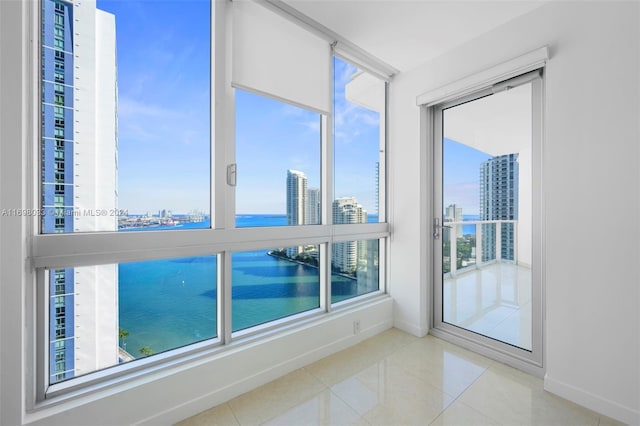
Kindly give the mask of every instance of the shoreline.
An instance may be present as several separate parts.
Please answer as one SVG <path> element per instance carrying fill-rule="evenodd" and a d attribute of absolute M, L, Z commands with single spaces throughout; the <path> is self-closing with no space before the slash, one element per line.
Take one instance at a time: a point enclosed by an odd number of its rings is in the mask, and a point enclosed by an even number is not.
<path fill-rule="evenodd" d="M 316 265 L 311 264 L 284 256 L 275 253 L 274 250 L 267 251 L 267 255 L 275 258 L 305 266 L 308 266 L 316 269 L 320 268 Z M 342 273 L 331 271 L 331 275 L 337 275 L 351 280 L 358 281 L 356 276 L 349 275 Z"/>

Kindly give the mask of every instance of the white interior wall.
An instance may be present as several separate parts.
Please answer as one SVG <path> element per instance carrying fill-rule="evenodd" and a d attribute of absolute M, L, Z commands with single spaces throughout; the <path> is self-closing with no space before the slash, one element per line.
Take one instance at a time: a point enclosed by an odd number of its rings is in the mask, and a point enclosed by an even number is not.
<path fill-rule="evenodd" d="M 415 230 L 422 226 L 422 234 L 430 234 L 430 226 L 421 218 L 429 213 L 416 208 L 415 191 L 402 190 L 413 187 L 420 174 L 420 124 L 419 110 L 415 105 L 417 95 L 546 45 L 550 46 L 551 56 L 546 68 L 545 139 L 543 146 L 543 221 L 546 297 L 546 317 L 544 341 L 546 356 L 545 389 L 627 423 L 640 423 L 640 276 L 636 265 L 640 256 L 638 218 L 640 214 L 639 138 L 640 94 L 640 4 L 636 2 L 553 2 L 510 22 L 412 71 L 398 75 L 391 85 L 390 113 L 391 185 L 393 193 L 394 234 L 391 243 L 391 294 L 395 300 L 394 325 L 408 331 L 426 332 L 428 326 L 423 313 L 428 304 L 415 298 L 428 285 L 420 278 L 429 276 L 429 263 L 424 256 L 428 239 L 418 239 Z M 615 211 L 624 211 L 629 221 L 616 221 Z"/>

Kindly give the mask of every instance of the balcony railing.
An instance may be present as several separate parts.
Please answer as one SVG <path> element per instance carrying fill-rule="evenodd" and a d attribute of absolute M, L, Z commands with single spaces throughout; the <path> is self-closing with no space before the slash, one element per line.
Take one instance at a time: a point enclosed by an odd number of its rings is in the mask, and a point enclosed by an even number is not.
<path fill-rule="evenodd" d="M 517 220 L 477 220 L 479 221 L 444 222 L 444 226 L 442 242 L 443 246 L 443 273 L 447 276 L 452 276 L 468 270 L 475 269 L 485 264 L 506 261 L 512 263 L 518 263 L 518 245 Z M 465 232 L 463 229 L 474 226 L 473 232 Z"/>

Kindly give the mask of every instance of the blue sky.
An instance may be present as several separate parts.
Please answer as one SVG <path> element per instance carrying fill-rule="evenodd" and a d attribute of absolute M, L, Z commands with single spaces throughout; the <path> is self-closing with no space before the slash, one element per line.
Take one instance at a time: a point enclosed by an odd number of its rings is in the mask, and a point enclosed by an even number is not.
<path fill-rule="evenodd" d="M 463 214 L 479 214 L 479 187 L 480 167 L 481 163 L 492 157 L 488 154 L 470 147 L 464 144 L 445 137 L 443 147 L 443 210 L 450 204 L 455 204 L 463 209 Z"/>
<path fill-rule="evenodd" d="M 164 207 L 178 213 L 196 209 L 209 212 L 210 150 L 209 146 L 210 130 L 210 71 L 209 2 L 201 0 L 174 1 L 98 0 L 98 8 L 114 14 L 116 18 L 118 77 L 118 150 L 119 207 L 133 213 L 156 212 Z"/>
<path fill-rule="evenodd" d="M 98 0 L 98 8 L 116 15 L 119 101 L 118 105 L 119 135 L 119 207 L 133 213 L 156 212 L 164 207 L 176 213 L 185 213 L 193 209 L 209 212 L 210 134 L 210 31 L 209 26 L 210 6 L 208 0 L 162 1 L 138 0 Z M 286 170 L 296 169 L 307 173 L 310 187 L 320 187 L 320 115 L 299 108 L 242 91 L 236 91 L 236 161 L 238 165 L 238 184 L 236 188 L 236 210 L 239 214 L 254 213 L 286 213 Z M 335 196 L 354 196 L 373 214 L 375 207 L 375 165 L 378 160 L 378 114 L 345 101 L 344 86 L 356 71 L 354 67 L 336 58 L 335 133 Z"/>

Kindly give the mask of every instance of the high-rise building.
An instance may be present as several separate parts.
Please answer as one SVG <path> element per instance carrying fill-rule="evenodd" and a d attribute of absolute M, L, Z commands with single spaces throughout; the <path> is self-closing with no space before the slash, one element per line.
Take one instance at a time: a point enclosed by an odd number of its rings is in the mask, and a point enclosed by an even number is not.
<path fill-rule="evenodd" d="M 518 220 L 518 153 L 513 153 L 494 157 L 482 163 L 480 169 L 480 220 Z M 500 226 L 500 239 L 501 247 L 500 254 L 502 259 L 513 260 L 515 247 L 515 226 L 511 223 L 503 223 L 498 225 L 486 224 L 482 226 L 482 245 L 483 261 L 488 261 L 496 258 L 497 226 Z"/>
<path fill-rule="evenodd" d="M 301 225 L 305 224 L 309 208 L 307 198 L 307 177 L 303 172 L 294 170 L 287 170 L 287 194 L 286 198 L 287 218 L 287 225 Z M 289 257 L 294 257 L 299 254 L 303 253 L 305 247 L 301 246 L 295 247 L 287 247 L 286 252 Z"/>
<path fill-rule="evenodd" d="M 320 190 L 317 188 L 307 188 L 306 205 L 307 208 L 305 224 L 320 224 L 320 209 L 321 205 L 320 194 Z"/>
<path fill-rule="evenodd" d="M 341 272 L 350 273 L 354 273 L 357 267 L 358 259 L 362 258 L 366 256 L 366 241 L 360 242 L 354 241 L 334 242 L 332 254 L 332 264 L 333 268 Z M 333 205 L 333 218 L 334 224 L 346 224 L 367 223 L 367 213 L 354 197 L 344 197 L 334 200 Z"/>
<path fill-rule="evenodd" d="M 455 204 L 452 204 L 446 207 L 444 218 L 444 222 L 462 222 L 463 220 L 462 209 Z M 455 225 L 456 235 L 458 237 L 463 237 L 463 231 L 462 224 L 457 224 L 459 225 Z M 444 233 L 450 229 L 448 228 L 444 228 L 445 232 Z M 448 239 L 447 234 L 443 238 Z"/>
<path fill-rule="evenodd" d="M 287 207 L 287 225 L 301 225 L 306 223 L 305 219 L 306 219 L 305 213 L 307 209 L 306 199 L 307 189 L 307 176 L 302 172 L 294 170 L 287 170 Z"/>
<path fill-rule="evenodd" d="M 42 141 L 41 145 L 42 167 L 42 205 L 46 213 L 41 220 L 42 233 L 117 231 L 117 126 L 116 107 L 117 99 L 115 21 L 114 16 L 95 8 L 95 3 L 66 0 L 43 0 L 42 5 Z M 113 365 L 118 363 L 118 281 L 116 264 L 53 269 L 49 274 L 50 304 L 50 384 Z"/>

